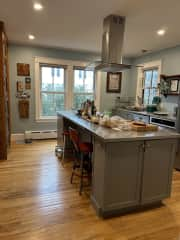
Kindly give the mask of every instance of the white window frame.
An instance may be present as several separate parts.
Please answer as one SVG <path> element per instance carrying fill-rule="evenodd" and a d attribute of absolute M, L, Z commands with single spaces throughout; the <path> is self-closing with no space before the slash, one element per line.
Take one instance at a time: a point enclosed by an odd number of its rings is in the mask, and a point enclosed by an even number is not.
<path fill-rule="evenodd" d="M 75 92 L 74 89 L 74 81 L 75 83 L 74 75 L 74 71 L 73 72 L 73 91 L 72 96 L 74 100 L 74 96 L 77 95 L 88 95 L 86 96 L 90 95 L 94 95 L 95 98 L 95 72 L 94 70 L 94 75 L 93 79 L 94 77 L 93 82 L 93 92 Z M 76 68 L 75 66 L 75 69 L 72 70 L 79 70 L 78 69 L 78 67 L 81 67 L 79 66 L 77 66 L 77 69 Z M 73 99 L 72 101 L 72 108 L 74 108 Z M 84 70 L 86 69 L 81 69 Z"/>
<path fill-rule="evenodd" d="M 66 110 L 71 109 L 72 109 L 73 105 L 73 94 L 74 74 L 74 67 L 86 67 L 88 64 L 88 62 L 83 61 L 74 61 L 62 59 L 49 58 L 41 57 L 35 57 L 35 101 L 36 99 L 35 108 L 36 113 L 35 116 L 35 120 L 38 122 L 55 122 L 57 118 L 56 116 L 52 117 L 44 117 L 40 115 L 41 111 L 41 107 L 40 88 L 41 79 L 40 70 L 40 66 L 41 64 L 52 65 L 66 66 L 65 73 L 65 80 L 64 84 L 65 88 L 64 90 L 65 102 L 64 100 Z M 95 96 L 96 95 L 94 91 L 94 98 Z"/>
<path fill-rule="evenodd" d="M 142 96 L 143 84 L 142 86 L 144 75 L 144 71 L 146 70 L 155 68 L 158 69 L 158 83 L 160 83 L 160 77 L 162 66 L 162 61 L 160 60 L 155 60 L 157 61 L 153 61 L 139 64 L 137 64 L 141 66 L 142 64 L 142 67 L 138 67 L 137 81 L 136 96 L 136 102 L 138 102 L 138 97 L 141 98 L 142 98 Z"/>

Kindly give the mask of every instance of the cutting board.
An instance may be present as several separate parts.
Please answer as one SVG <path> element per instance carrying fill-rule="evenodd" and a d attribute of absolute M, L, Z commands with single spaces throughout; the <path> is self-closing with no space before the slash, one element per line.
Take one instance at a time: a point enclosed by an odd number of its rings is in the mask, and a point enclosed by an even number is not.
<path fill-rule="evenodd" d="M 29 118 L 29 100 L 19 100 L 18 106 L 19 110 L 19 117 L 22 118 Z"/>
<path fill-rule="evenodd" d="M 157 131 L 158 130 L 158 126 L 157 125 L 147 124 L 144 126 L 136 125 L 132 124 L 131 127 L 133 131 L 141 132 L 150 131 Z"/>

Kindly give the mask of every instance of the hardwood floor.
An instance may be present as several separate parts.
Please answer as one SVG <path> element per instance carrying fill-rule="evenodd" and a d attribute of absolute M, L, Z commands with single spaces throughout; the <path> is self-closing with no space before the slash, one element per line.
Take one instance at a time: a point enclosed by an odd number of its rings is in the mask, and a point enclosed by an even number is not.
<path fill-rule="evenodd" d="M 146 211 L 126 215 L 114 218 L 104 220 L 97 217 L 94 210 L 91 205 L 88 194 L 79 195 L 77 185 L 70 185 L 70 163 L 65 164 L 63 168 L 58 159 L 54 156 L 55 141 L 41 141 L 30 144 L 13 144 L 7 161 L 0 161 L 0 240 L 77 240 L 92 240 L 90 239 L 104 240 L 180 240 L 180 172 L 175 172 L 173 178 L 173 190 L 172 197 L 164 202 L 164 206 Z"/>

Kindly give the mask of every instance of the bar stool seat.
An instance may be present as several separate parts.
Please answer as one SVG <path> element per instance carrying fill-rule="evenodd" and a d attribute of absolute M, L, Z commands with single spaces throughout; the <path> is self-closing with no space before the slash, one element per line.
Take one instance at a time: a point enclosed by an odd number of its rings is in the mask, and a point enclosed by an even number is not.
<path fill-rule="evenodd" d="M 81 152 L 86 153 L 92 153 L 93 151 L 93 144 L 88 142 L 81 142 L 77 145 L 79 145 L 79 148 Z"/>
<path fill-rule="evenodd" d="M 69 131 L 64 130 L 62 134 L 62 135 L 69 136 Z"/>

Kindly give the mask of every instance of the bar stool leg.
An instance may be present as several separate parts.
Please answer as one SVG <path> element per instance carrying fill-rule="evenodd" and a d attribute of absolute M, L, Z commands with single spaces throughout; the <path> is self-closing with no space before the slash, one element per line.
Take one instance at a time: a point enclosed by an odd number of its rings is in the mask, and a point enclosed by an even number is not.
<path fill-rule="evenodd" d="M 62 159 L 62 163 L 64 163 L 65 150 L 66 146 L 66 137 L 64 133 L 63 138 L 63 148 Z"/>
<path fill-rule="evenodd" d="M 83 184 L 83 159 L 84 157 L 82 153 L 80 155 L 80 185 L 79 194 L 81 195 L 82 194 Z"/>
<path fill-rule="evenodd" d="M 72 174 L 71 175 L 70 183 L 72 184 L 73 182 L 74 173 L 76 168 L 76 164 L 74 159 Z M 74 153 L 74 155 L 75 155 L 75 154 Z"/>

